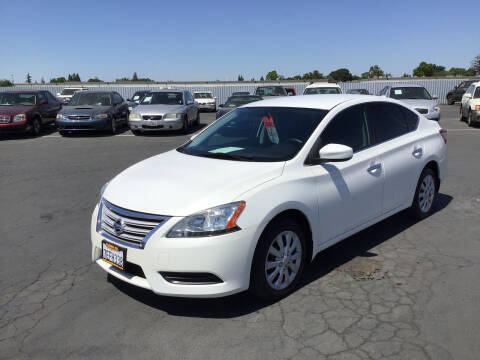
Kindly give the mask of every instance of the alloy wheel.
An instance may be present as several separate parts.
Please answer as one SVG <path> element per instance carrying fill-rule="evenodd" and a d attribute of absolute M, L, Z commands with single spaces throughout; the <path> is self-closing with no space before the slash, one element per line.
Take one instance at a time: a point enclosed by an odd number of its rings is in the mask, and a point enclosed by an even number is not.
<path fill-rule="evenodd" d="M 435 181 L 432 175 L 428 174 L 423 180 L 419 190 L 419 197 L 418 195 L 420 211 L 427 213 L 431 209 L 433 202 L 435 194 Z"/>

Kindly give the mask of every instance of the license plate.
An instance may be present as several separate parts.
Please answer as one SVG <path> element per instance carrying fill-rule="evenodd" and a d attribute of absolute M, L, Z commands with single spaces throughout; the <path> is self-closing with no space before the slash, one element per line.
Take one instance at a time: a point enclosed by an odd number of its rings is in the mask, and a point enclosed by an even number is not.
<path fill-rule="evenodd" d="M 108 263 L 122 270 L 124 270 L 125 263 L 126 259 L 126 249 L 117 246 L 102 240 L 102 259 Z"/>

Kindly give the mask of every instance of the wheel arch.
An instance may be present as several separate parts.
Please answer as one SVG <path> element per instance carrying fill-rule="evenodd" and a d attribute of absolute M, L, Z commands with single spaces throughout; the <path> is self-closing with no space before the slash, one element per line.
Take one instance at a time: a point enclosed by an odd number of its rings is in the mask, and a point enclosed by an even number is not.
<path fill-rule="evenodd" d="M 437 193 L 439 191 L 441 179 L 440 178 L 440 171 L 438 163 L 434 160 L 430 160 L 425 166 L 424 169 L 428 168 L 432 170 L 435 174 L 436 180 Z"/>

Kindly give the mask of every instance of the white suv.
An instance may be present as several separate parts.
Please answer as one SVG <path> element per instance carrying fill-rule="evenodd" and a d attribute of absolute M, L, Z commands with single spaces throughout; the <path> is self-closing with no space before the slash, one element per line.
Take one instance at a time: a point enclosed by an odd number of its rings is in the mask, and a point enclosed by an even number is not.
<path fill-rule="evenodd" d="M 200 110 L 209 110 L 215 112 L 216 110 L 216 98 L 211 91 L 203 91 L 199 92 L 194 92 L 193 95 L 194 99 L 198 104 L 199 111 Z"/>
<path fill-rule="evenodd" d="M 61 93 L 57 93 L 57 97 L 60 101 L 64 103 L 68 103 L 71 99 L 75 93 L 75 92 L 84 90 L 88 90 L 88 88 L 86 87 L 67 87 L 63 89 Z"/>
<path fill-rule="evenodd" d="M 304 90 L 303 95 L 324 94 L 341 94 L 342 92 L 341 88 L 335 83 L 321 82 L 316 82 L 318 83 L 313 83 L 307 86 Z"/>
<path fill-rule="evenodd" d="M 480 121 L 480 82 L 475 82 L 470 85 L 463 96 L 462 95 L 460 110 L 460 120 L 462 121 L 466 119 L 469 126 L 472 126 Z"/>

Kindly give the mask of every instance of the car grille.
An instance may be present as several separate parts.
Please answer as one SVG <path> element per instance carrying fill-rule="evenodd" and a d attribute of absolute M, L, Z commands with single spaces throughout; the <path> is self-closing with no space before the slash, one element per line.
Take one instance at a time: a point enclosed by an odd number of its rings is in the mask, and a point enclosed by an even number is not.
<path fill-rule="evenodd" d="M 162 115 L 144 115 L 142 116 L 143 120 L 160 120 L 162 119 Z"/>
<path fill-rule="evenodd" d="M 100 212 L 100 216 L 97 230 L 113 240 L 119 240 L 125 243 L 130 244 L 136 247 L 143 248 L 148 238 L 153 232 L 164 224 L 171 217 L 135 212 L 120 208 L 112 204 L 105 200 L 102 200 Z"/>
<path fill-rule="evenodd" d="M 11 118 L 9 115 L 0 115 L 0 123 L 9 123 Z"/>
<path fill-rule="evenodd" d="M 86 115 L 71 115 L 73 116 L 68 116 L 68 119 L 71 120 L 90 120 L 90 116 Z"/>
<path fill-rule="evenodd" d="M 420 108 L 416 108 L 415 110 L 419 112 L 421 114 L 426 114 L 428 113 L 428 109 Z"/>

